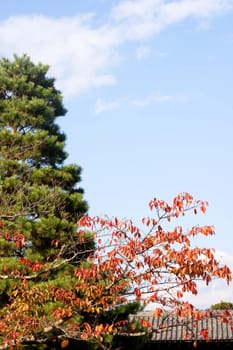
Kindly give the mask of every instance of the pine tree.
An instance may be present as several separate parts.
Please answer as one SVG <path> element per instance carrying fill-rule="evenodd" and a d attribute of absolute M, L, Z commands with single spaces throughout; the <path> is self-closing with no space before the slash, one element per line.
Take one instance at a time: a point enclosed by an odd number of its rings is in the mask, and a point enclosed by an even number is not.
<path fill-rule="evenodd" d="M 85 230 L 77 233 L 77 220 L 87 213 L 88 206 L 83 197 L 83 190 L 76 187 L 81 179 L 81 168 L 75 164 L 63 165 L 68 156 L 65 150 L 65 136 L 56 122 L 56 118 L 66 115 L 60 91 L 55 88 L 55 80 L 48 76 L 48 65 L 34 64 L 27 55 L 21 57 L 15 56 L 13 62 L 6 58 L 0 59 L 0 325 L 0 346 L 10 338 L 14 345 L 22 334 L 32 347 L 35 338 L 36 348 L 41 348 L 37 342 L 45 342 L 50 349 L 51 341 L 55 347 L 54 339 L 59 345 L 65 334 L 54 326 L 54 322 L 69 319 L 70 323 L 77 326 L 88 321 L 94 323 L 99 322 L 111 324 L 112 320 L 121 321 L 131 312 L 135 312 L 141 307 L 138 302 L 123 305 L 119 304 L 109 310 L 101 309 L 92 311 L 86 303 L 94 303 L 98 295 L 92 295 L 93 284 L 98 294 L 98 285 L 108 284 L 108 272 L 104 272 L 100 282 L 91 276 L 90 286 L 86 288 L 83 280 L 85 290 L 81 293 L 77 287 L 77 269 L 87 267 L 91 268 L 91 260 L 86 261 L 87 257 L 91 258 L 95 251 L 94 236 Z M 111 293 L 106 289 L 104 300 Z M 74 301 L 79 299 L 83 301 L 76 305 Z M 44 329 L 52 328 L 49 334 Z"/>
<path fill-rule="evenodd" d="M 77 219 L 87 212 L 88 206 L 83 197 L 83 190 L 76 187 L 81 179 L 81 168 L 75 164 L 63 165 L 68 156 L 65 150 L 65 142 L 66 138 L 56 122 L 57 118 L 66 114 L 60 91 L 55 88 L 55 79 L 48 76 L 48 66 L 40 63 L 35 65 L 27 55 L 19 57 L 15 55 L 12 61 L 6 58 L 0 59 L 0 221 L 1 228 L 0 239 L 0 270 L 7 269 L 20 269 L 19 259 L 29 259 L 38 263 L 43 262 L 56 254 L 58 247 L 60 254 L 69 259 L 73 265 L 86 255 L 80 253 L 87 248 L 77 241 Z M 1 278 L 0 285 L 1 304 L 7 303 L 7 296 L 13 285 Z M 80 252 L 74 260 L 75 252 Z"/>

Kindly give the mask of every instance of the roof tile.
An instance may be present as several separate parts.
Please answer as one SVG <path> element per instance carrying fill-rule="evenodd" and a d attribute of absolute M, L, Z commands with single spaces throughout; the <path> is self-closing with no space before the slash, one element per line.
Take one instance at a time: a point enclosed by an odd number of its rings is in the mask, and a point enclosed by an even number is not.
<path fill-rule="evenodd" d="M 152 326 L 152 341 L 157 342 L 185 341 L 196 340 L 205 340 L 201 332 L 204 328 L 208 333 L 208 337 L 209 341 L 233 341 L 233 310 L 229 310 L 229 315 L 228 317 L 230 322 L 223 322 L 222 317 L 218 311 L 213 311 L 209 314 L 205 311 L 201 312 L 202 316 L 200 320 L 195 319 L 191 319 L 187 317 L 180 317 L 174 314 L 168 313 L 164 313 L 158 317 L 154 317 L 152 312 L 141 312 L 136 315 L 132 315 L 131 318 L 136 319 L 139 321 L 143 319 L 150 322 Z"/>

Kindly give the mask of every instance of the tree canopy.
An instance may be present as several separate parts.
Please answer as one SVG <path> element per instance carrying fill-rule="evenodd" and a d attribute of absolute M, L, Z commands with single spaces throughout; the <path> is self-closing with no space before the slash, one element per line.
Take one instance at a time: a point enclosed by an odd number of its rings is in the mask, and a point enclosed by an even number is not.
<path fill-rule="evenodd" d="M 143 218 L 138 226 L 131 220 L 103 217 L 88 217 L 87 212 L 88 206 L 83 197 L 83 190 L 77 187 L 81 179 L 81 168 L 75 164 L 63 164 L 67 159 L 65 148 L 65 136 L 56 122 L 57 118 L 65 115 L 61 93 L 55 87 L 55 79 L 48 77 L 48 66 L 33 63 L 28 56 L 14 56 L 13 62 L 6 58 L 0 59 L 0 349 L 16 347 L 46 344 L 51 348 L 56 346 L 67 347 L 72 339 L 104 349 L 118 347 L 117 339 L 128 334 L 146 331 L 151 327 L 145 319 L 138 324 L 131 324 L 127 316 L 150 303 L 155 303 L 154 316 L 160 315 L 164 308 L 183 316 L 199 316 L 198 311 L 184 299 L 187 293 L 198 294 L 197 280 L 203 280 L 207 285 L 215 278 L 223 278 L 229 283 L 231 279 L 231 272 L 227 266 L 221 266 L 215 257 L 213 249 L 192 247 L 192 238 L 198 235 L 210 236 L 214 234 L 213 226 L 195 226 L 187 231 L 180 225 L 172 226 L 172 221 L 181 218 L 189 212 L 196 214 L 200 211 L 205 214 L 207 202 L 196 200 L 188 193 L 178 194 L 170 204 L 155 198 L 148 205 L 153 215 Z"/>
<path fill-rule="evenodd" d="M 192 238 L 198 235 L 210 236 L 214 234 L 213 226 L 194 226 L 186 232 L 180 225 L 165 229 L 171 220 L 175 220 L 189 212 L 205 212 L 207 203 L 202 201 L 195 201 L 191 195 L 185 193 L 175 197 L 171 205 L 155 198 L 148 205 L 154 215 L 142 218 L 142 223 L 137 227 L 132 220 L 121 220 L 117 218 L 95 217 L 84 216 L 78 220 L 78 229 L 77 234 L 80 242 L 85 242 L 87 229 L 95 236 L 96 248 L 89 252 L 86 260 L 76 266 L 75 270 L 70 272 L 73 278 L 72 283 L 55 287 L 49 283 L 45 284 L 31 285 L 29 280 L 52 273 L 53 269 L 66 264 L 67 260 L 60 258 L 60 253 L 62 249 L 58 250 L 57 258 L 49 264 L 41 265 L 31 276 L 26 272 L 21 276 L 22 282 L 12 293 L 9 304 L 4 308 L 1 320 L 2 336 L 6 343 L 11 333 L 10 342 L 15 344 L 19 342 L 50 342 L 55 339 L 59 342 L 61 347 L 66 347 L 72 339 L 95 345 L 103 349 L 113 349 L 119 345 L 118 340 L 123 336 L 147 332 L 151 325 L 145 320 L 132 324 L 126 316 L 130 309 L 122 310 L 132 304 L 131 312 L 135 312 L 138 308 L 138 303 L 143 307 L 149 303 L 154 303 L 154 317 L 160 316 L 164 310 L 171 312 L 183 317 L 199 319 L 203 315 L 185 299 L 186 293 L 198 294 L 197 281 L 202 280 L 208 285 L 214 278 L 224 278 L 228 284 L 231 280 L 231 272 L 227 266 L 220 266 L 214 255 L 214 249 L 192 247 Z M 9 278 L 20 278 L 13 274 L 9 276 L 6 268 L 5 275 Z M 233 322 L 225 314 L 223 322 Z M 46 314 L 42 305 L 46 305 L 50 312 Z"/>
<path fill-rule="evenodd" d="M 0 216 L 9 235 L 11 230 L 24 233 L 27 244 L 41 252 L 50 249 L 51 239 L 62 241 L 62 237 L 66 240 L 71 239 L 76 229 L 76 220 L 87 212 L 87 204 L 83 199 L 83 190 L 76 187 L 77 183 L 81 180 L 81 168 L 75 164 L 63 165 L 68 155 L 65 151 L 65 136 L 56 123 L 56 118 L 64 116 L 67 110 L 63 107 L 61 93 L 55 87 L 55 80 L 48 77 L 48 66 L 32 63 L 29 57 L 25 55 L 21 57 L 15 56 L 12 62 L 4 58 L 0 62 L 0 187 Z M 9 256 L 9 245 L 12 240 L 9 236 L 7 248 L 7 253 Z M 4 256 L 4 245 L 0 254 Z M 15 254 L 14 246 L 11 254 Z"/>
<path fill-rule="evenodd" d="M 211 310 L 224 310 L 233 309 L 233 304 L 232 302 L 222 301 L 221 302 L 211 305 Z"/>
<path fill-rule="evenodd" d="M 20 57 L 14 56 L 13 60 L 2 58 L 0 62 L 0 224 L 1 228 L 0 237 L 0 272 L 7 271 L 9 278 L 14 270 L 12 279 L 1 276 L 0 283 L 0 302 L 3 307 L 8 303 L 12 292 L 16 287 L 16 278 L 37 269 L 49 259 L 55 259 L 56 249 L 63 247 L 59 254 L 66 258 L 71 258 L 70 252 L 76 252 L 78 261 L 86 255 L 82 253 L 84 244 L 79 243 L 76 232 L 76 221 L 87 212 L 88 207 L 87 203 L 83 198 L 83 190 L 76 185 L 81 181 L 81 167 L 75 164 L 63 164 L 68 156 L 65 150 L 65 142 L 66 138 L 56 122 L 57 118 L 66 114 L 60 91 L 56 89 L 54 79 L 48 76 L 49 67 L 40 63 L 35 65 L 26 54 Z M 53 274 L 53 280 L 61 283 L 61 276 Z M 89 245 L 93 246 L 94 242 L 90 240 Z M 42 281 L 37 277 L 37 284 Z M 75 261 L 70 259 L 71 264 Z"/>

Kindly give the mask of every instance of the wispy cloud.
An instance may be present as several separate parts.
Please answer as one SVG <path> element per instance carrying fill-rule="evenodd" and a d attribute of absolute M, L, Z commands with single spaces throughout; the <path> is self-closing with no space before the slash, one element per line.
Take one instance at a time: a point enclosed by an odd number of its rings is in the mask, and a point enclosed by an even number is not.
<path fill-rule="evenodd" d="M 168 53 L 163 51 L 160 51 L 156 50 L 155 53 L 156 56 L 162 58 L 167 57 Z"/>
<path fill-rule="evenodd" d="M 120 100 L 110 101 L 104 101 L 104 100 L 100 98 L 96 100 L 95 107 L 95 113 L 98 114 L 100 113 L 112 111 L 120 107 L 121 103 L 121 101 Z"/>
<path fill-rule="evenodd" d="M 167 95 L 162 95 L 157 93 L 155 94 L 148 94 L 150 95 L 143 97 L 145 98 L 138 99 L 134 99 L 130 100 L 130 104 L 137 107 L 145 107 L 154 103 L 161 103 L 170 101 L 175 100 L 177 100 L 177 96 Z"/>
<path fill-rule="evenodd" d="M 182 21 L 190 17 L 196 18 L 200 20 L 209 19 L 215 16 L 220 15 L 232 10 L 233 5 L 231 0 L 176 0 L 168 2 L 164 0 L 129 0 L 120 2 L 113 10 L 113 18 L 124 27 L 124 34 L 128 39 L 135 40 L 139 40 L 146 39 L 160 32 L 168 26 Z"/>
<path fill-rule="evenodd" d="M 175 0 L 167 2 L 166 0 L 129 0 L 120 2 L 113 7 L 103 23 L 96 24 L 93 15 L 84 15 L 62 18 L 51 18 L 43 16 L 20 16 L 12 17 L 0 22 L 0 56 L 10 56 L 14 53 L 28 53 L 34 61 L 40 61 L 50 64 L 52 68 L 51 73 L 57 77 L 59 86 L 66 95 L 76 95 L 91 89 L 103 86 L 110 86 L 117 83 L 117 79 L 113 72 L 113 67 L 120 62 L 121 46 L 129 40 L 142 46 L 137 55 L 140 60 L 150 53 L 149 45 L 144 42 L 160 32 L 168 26 L 182 21 L 189 17 L 195 18 L 199 21 L 208 20 L 216 16 L 231 10 L 233 6 L 232 0 Z"/>
<path fill-rule="evenodd" d="M 209 20 L 205 20 L 207 19 L 200 21 L 199 22 L 196 29 L 198 30 L 196 31 L 206 31 L 210 29 L 210 24 Z"/>
<path fill-rule="evenodd" d="M 142 60 L 148 58 L 150 56 L 151 52 L 152 52 L 151 47 L 147 46 L 141 46 L 137 48 L 136 53 L 136 57 L 138 60 Z"/>
<path fill-rule="evenodd" d="M 168 95 L 157 93 L 151 93 L 143 97 L 131 98 L 126 98 L 124 97 L 120 98 L 116 98 L 113 100 L 104 100 L 103 98 L 99 98 L 96 100 L 95 107 L 95 113 L 98 114 L 106 112 L 111 112 L 124 106 L 135 108 L 143 108 L 156 103 L 182 102 L 186 101 L 188 97 L 176 95 Z"/>

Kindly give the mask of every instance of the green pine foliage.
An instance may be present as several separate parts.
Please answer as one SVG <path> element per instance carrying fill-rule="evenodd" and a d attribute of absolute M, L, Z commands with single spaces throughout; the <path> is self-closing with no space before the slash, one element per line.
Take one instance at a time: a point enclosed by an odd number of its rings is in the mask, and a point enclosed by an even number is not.
<path fill-rule="evenodd" d="M 100 310 L 98 314 L 84 311 L 78 305 L 72 314 L 69 313 L 69 303 L 72 303 L 72 297 L 78 293 L 76 289 L 77 280 L 74 271 L 81 265 L 92 264 L 86 259 L 92 254 L 95 247 L 93 235 L 88 232 L 83 233 L 81 239 L 77 233 L 77 220 L 88 211 L 88 204 L 83 198 L 83 190 L 77 186 L 81 179 L 81 168 L 75 164 L 64 164 L 68 156 L 65 150 L 66 137 L 55 121 L 66 114 L 60 91 L 55 88 L 55 80 L 48 76 L 48 65 L 34 64 L 26 54 L 11 60 L 4 58 L 0 60 L 0 319 L 4 320 L 7 313 L 18 316 L 10 318 L 5 327 L 15 334 L 27 333 L 27 325 L 20 323 L 19 315 L 30 318 L 36 318 L 41 326 L 33 331 L 33 336 L 46 344 L 35 343 L 28 338 L 24 347 L 43 349 L 61 347 L 61 331 L 53 329 L 43 336 L 43 324 L 53 324 L 55 318 L 61 318 L 79 325 L 84 322 L 109 324 L 127 319 L 128 313 L 134 313 L 141 309 L 140 303 L 134 302 L 116 306 L 109 310 Z M 0 345 L 4 343 L 7 331 L 0 330 Z M 114 342 L 113 335 L 108 334 L 104 340 L 107 345 Z M 97 349 L 97 345 L 79 342 L 84 348 Z"/>
<path fill-rule="evenodd" d="M 40 263 L 46 263 L 47 259 L 51 260 L 62 246 L 70 247 L 62 250 L 63 258 L 71 257 L 75 252 L 80 252 L 75 261 L 70 261 L 71 267 L 63 267 L 57 272 L 50 276 L 59 285 L 71 275 L 72 266 L 87 256 L 81 252 L 95 245 L 91 237 L 87 246 L 77 240 L 76 225 L 78 218 L 86 213 L 88 208 L 87 202 L 83 198 L 83 190 L 77 187 L 81 179 L 81 168 L 75 164 L 64 165 L 68 155 L 65 150 L 65 142 L 66 138 L 56 121 L 67 113 L 63 105 L 61 92 L 55 88 L 55 80 L 48 75 L 48 66 L 40 63 L 35 65 L 27 55 L 19 57 L 15 55 L 13 60 L 2 58 L 0 62 L 0 227 L 0 273 L 5 275 L 11 271 L 25 269 L 25 264 L 19 264 L 20 259 L 27 259 Z M 2 306 L 7 301 L 7 297 L 15 283 L 0 278 L 0 302 Z M 16 244 L 20 239 L 22 233 L 25 238 L 24 244 Z M 28 269 L 30 274 L 30 265 Z"/>

